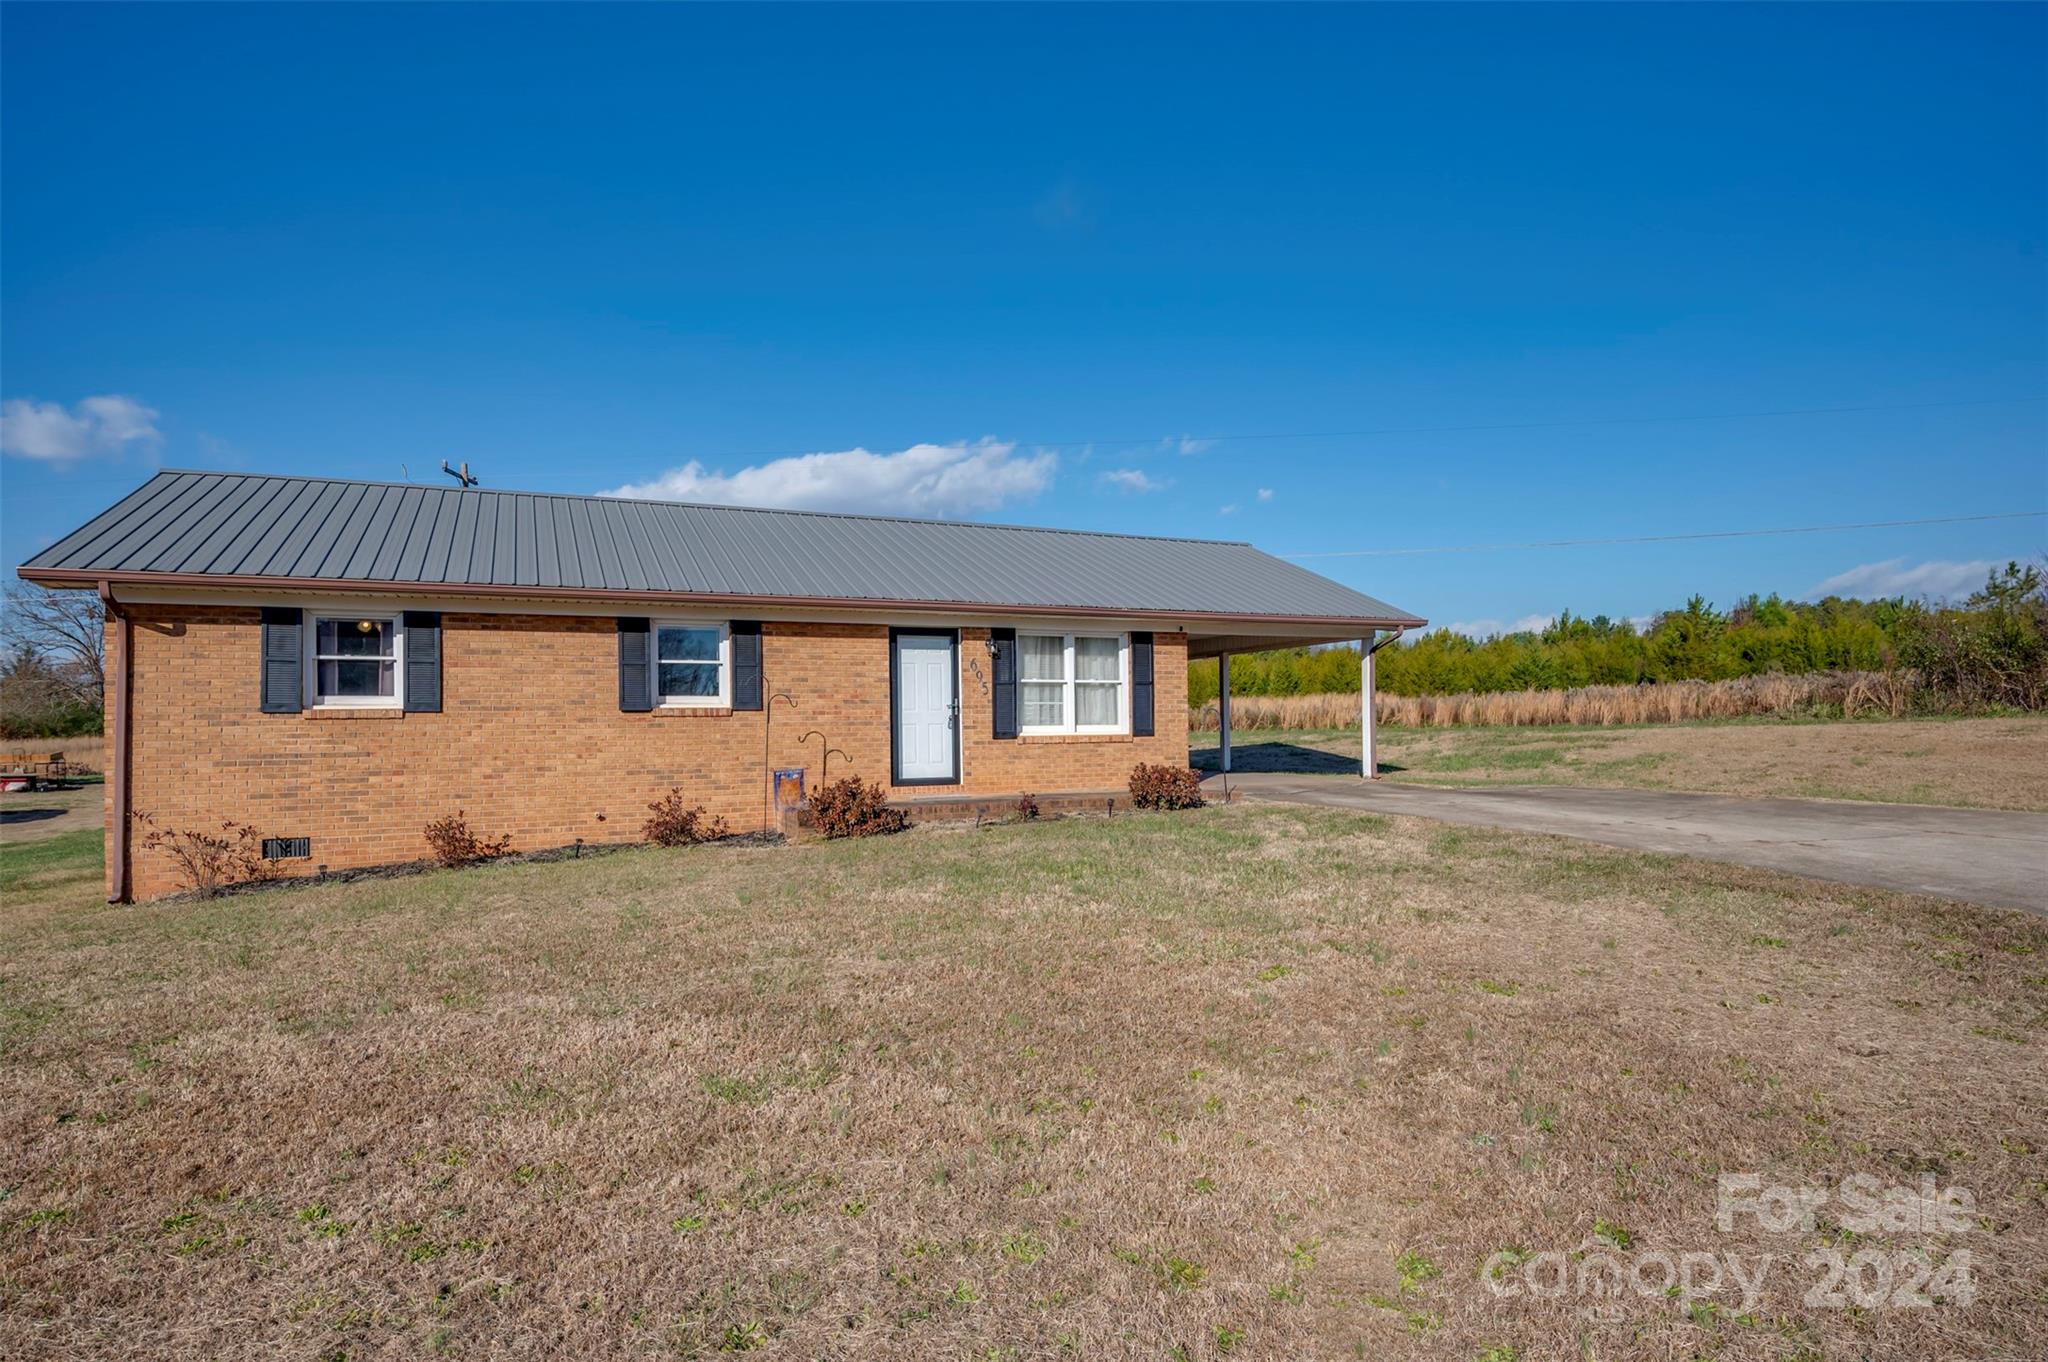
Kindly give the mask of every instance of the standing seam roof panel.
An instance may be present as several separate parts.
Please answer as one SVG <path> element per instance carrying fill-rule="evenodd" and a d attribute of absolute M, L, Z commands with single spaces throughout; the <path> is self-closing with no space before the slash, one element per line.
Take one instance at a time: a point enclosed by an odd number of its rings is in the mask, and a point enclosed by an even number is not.
<path fill-rule="evenodd" d="M 602 505 L 578 504 L 577 513 L 588 524 L 590 550 L 597 569 L 596 583 L 599 587 L 616 589 L 623 582 L 617 554 L 609 525 L 604 516 Z"/>
<path fill-rule="evenodd" d="M 389 530 L 380 543 L 374 557 L 368 564 L 363 575 L 376 580 L 392 580 L 404 549 L 411 542 L 423 495 L 419 488 L 404 488 L 392 511 Z"/>
<path fill-rule="evenodd" d="M 217 480 L 202 492 L 179 506 L 174 514 L 164 520 L 137 551 L 137 558 L 146 564 L 148 570 L 168 570 L 164 560 L 169 550 L 202 522 L 230 494 L 233 485 L 225 480 Z"/>
<path fill-rule="evenodd" d="M 49 556 L 54 561 L 64 561 L 79 556 L 101 537 L 113 533 L 117 526 L 132 519 L 149 500 L 163 493 L 167 475 L 159 474 L 118 502 L 95 515 L 67 534 L 60 537 L 37 557 Z"/>
<path fill-rule="evenodd" d="M 593 504 L 572 503 L 571 514 L 578 527 L 580 552 L 585 580 L 591 587 L 601 589 L 609 586 L 616 577 L 616 561 L 610 550 L 609 535 L 598 509 Z"/>
<path fill-rule="evenodd" d="M 709 591 L 720 570 L 717 564 L 718 552 L 715 546 L 708 543 L 697 519 L 687 507 L 663 506 L 659 511 L 667 532 L 677 547 L 679 560 L 684 568 L 681 580 L 687 590 L 703 592 Z"/>
<path fill-rule="evenodd" d="M 251 576 L 284 580 L 412 583 L 428 587 L 551 588 L 870 602 L 951 602 L 998 611 L 1006 606 L 1296 618 L 1415 626 L 1422 621 L 1357 591 L 1241 543 L 1127 536 L 879 516 L 852 516 L 261 475 L 165 470 L 34 557 L 21 570 L 33 579 L 38 568 L 83 577 L 113 573 Z"/>
<path fill-rule="evenodd" d="M 651 545 L 646 542 L 639 517 L 633 513 L 631 508 L 614 503 L 606 508 L 611 512 L 618 544 L 628 581 L 651 583 L 656 580 L 656 563 L 652 561 Z"/>
<path fill-rule="evenodd" d="M 700 511 L 695 517 L 700 539 L 711 552 L 713 566 L 711 579 L 715 584 L 709 589 L 722 593 L 732 593 L 737 582 L 747 580 L 747 566 L 744 555 L 725 533 L 717 518 Z"/>
<path fill-rule="evenodd" d="M 276 509 L 264 530 L 238 561 L 223 567 L 225 572 L 246 572 L 277 575 L 277 565 L 274 560 L 279 550 L 323 497 L 326 490 L 322 484 L 301 483 Z"/>
<path fill-rule="evenodd" d="M 166 571 L 180 571 L 198 547 L 220 534 L 257 489 L 251 484 L 234 481 L 223 483 L 218 496 L 211 506 L 191 521 L 186 529 L 156 555 L 153 566 Z"/>
<path fill-rule="evenodd" d="M 578 587 L 583 585 L 576 555 L 577 549 L 573 526 L 566 503 L 562 499 L 550 497 L 548 501 L 550 518 L 555 545 L 556 580 L 561 586 Z"/>
<path fill-rule="evenodd" d="M 339 483 L 328 483 L 305 510 L 305 514 L 270 557 L 270 569 L 284 578 L 309 578 L 313 575 L 305 563 L 306 557 L 319 561 L 312 548 L 322 535 L 328 535 L 346 512 L 342 507 L 350 491 L 360 495 L 360 487 L 345 487 Z"/>
<path fill-rule="evenodd" d="M 828 587 L 839 582 L 851 580 L 854 575 L 847 553 L 843 534 L 839 532 L 842 527 L 834 525 L 827 528 L 828 532 L 819 533 L 815 538 L 814 543 L 820 564 L 826 575 Z"/>
<path fill-rule="evenodd" d="M 451 491 L 444 494 L 449 496 L 454 514 L 452 525 L 446 571 L 458 580 L 475 582 L 474 559 L 477 537 L 477 519 L 480 513 L 479 500 Z"/>
<path fill-rule="evenodd" d="M 537 496 L 534 500 L 535 547 L 535 585 L 559 585 L 562 577 L 556 543 L 553 498 Z"/>
<path fill-rule="evenodd" d="M 637 507 L 634 518 L 639 538 L 644 543 L 650 570 L 649 583 L 660 589 L 675 590 L 678 582 L 683 580 L 680 565 L 672 538 L 666 534 L 660 518 L 651 513 L 651 507 Z"/>
<path fill-rule="evenodd" d="M 416 558 L 411 547 L 401 556 L 400 577 L 420 581 L 444 580 L 454 512 L 449 497 L 437 488 L 426 492 L 421 516 L 425 522 L 425 534 L 420 537 Z"/>
<path fill-rule="evenodd" d="M 173 474 L 158 473 L 128 497 L 93 518 L 37 556 L 62 561 L 76 557 L 95 557 L 101 545 L 118 543 L 121 529 L 147 515 L 151 506 L 162 498 L 175 495 L 179 486 Z"/>
<path fill-rule="evenodd" d="M 642 518 L 633 512 L 638 508 L 615 504 L 614 524 L 628 581 L 652 585 L 658 581 L 658 564 L 653 561 L 652 548 L 645 538 Z"/>
<path fill-rule="evenodd" d="M 314 535 L 301 554 L 295 573 L 315 578 L 325 578 L 331 576 L 328 566 L 344 541 L 344 532 L 354 525 L 367 523 L 367 503 L 377 489 L 364 487 L 346 488 L 340 500 L 321 521 Z"/>
<path fill-rule="evenodd" d="M 792 554 L 810 563 L 818 594 L 831 594 L 855 575 L 855 560 L 844 526 L 833 524 L 806 531 L 797 521 L 790 523 Z"/>
<path fill-rule="evenodd" d="M 174 505 L 168 505 L 161 510 L 132 551 L 147 570 L 163 570 L 160 561 L 165 550 L 208 513 L 229 490 L 229 483 L 217 478 L 208 480 L 203 486 L 195 485 Z"/>
<path fill-rule="evenodd" d="M 399 488 L 372 489 L 359 508 L 355 519 L 360 520 L 360 528 L 346 529 L 328 556 L 328 564 L 333 570 L 322 574 L 345 579 L 359 579 L 369 576 L 379 550 L 391 531 L 397 506 L 403 495 Z"/>
<path fill-rule="evenodd" d="M 224 525 L 209 545 L 197 546 L 181 570 L 205 572 L 225 569 L 218 565 L 238 563 L 249 546 L 260 539 L 275 503 L 292 494 L 292 484 L 280 481 L 266 484 L 252 484 L 252 494 L 244 499 L 236 517 Z"/>
<path fill-rule="evenodd" d="M 540 582 L 536 497 L 521 494 L 517 500 L 518 514 L 516 526 L 514 569 L 514 581 L 519 585 L 538 586 Z"/>
<path fill-rule="evenodd" d="M 667 528 L 659 516 L 651 513 L 646 518 L 648 525 L 648 536 L 659 572 L 659 582 L 664 589 L 676 590 L 685 577 L 681 567 L 675 536 L 666 532 Z"/>
<path fill-rule="evenodd" d="M 195 496 L 203 493 L 205 481 L 195 480 L 166 485 L 161 496 L 152 497 L 133 520 L 119 525 L 119 538 L 114 540 L 115 526 L 110 526 L 97 537 L 95 545 L 110 543 L 124 547 L 127 553 L 139 557 L 137 551 L 145 547 L 154 535 Z"/>
<path fill-rule="evenodd" d="M 786 518 L 778 517 L 772 519 L 754 547 L 759 572 L 765 579 L 783 581 L 794 589 L 790 594 L 818 595 L 823 593 L 816 577 L 806 569 L 788 548 L 789 526 Z"/>
<path fill-rule="evenodd" d="M 494 529 L 490 581 L 496 585 L 518 585 L 518 550 L 517 543 L 519 498 L 516 494 L 508 498 L 492 498 L 498 512 Z"/>
<path fill-rule="evenodd" d="M 499 511 L 493 545 L 491 582 L 497 585 L 515 585 L 519 584 L 518 561 L 519 496 L 508 498 L 494 498 Z"/>
<path fill-rule="evenodd" d="M 482 583 L 493 583 L 493 562 L 496 540 L 496 526 L 502 498 L 463 498 L 465 507 L 473 510 L 472 531 L 467 562 L 466 580 Z"/>

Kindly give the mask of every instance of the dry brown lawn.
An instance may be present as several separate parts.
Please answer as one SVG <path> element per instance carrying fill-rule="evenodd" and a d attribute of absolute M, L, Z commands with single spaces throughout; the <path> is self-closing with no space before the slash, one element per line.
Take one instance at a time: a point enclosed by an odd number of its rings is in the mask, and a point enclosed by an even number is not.
<path fill-rule="evenodd" d="M 1379 737 L 1383 774 L 1396 780 L 1435 784 L 1541 784 L 1690 791 L 1762 797 L 1813 797 L 2048 811 L 2048 718 L 1829 722 L 1739 722 L 1621 728 L 1539 728 L 1381 729 Z M 1354 730 L 1239 735 L 1237 769 L 1323 769 L 1357 761 L 1359 734 Z M 1194 737 L 1197 764 L 1214 769 L 1214 734 Z"/>
<path fill-rule="evenodd" d="M 652 851 L 120 909 L 101 905 L 91 857 L 53 860 L 61 841 L 0 849 L 0 1355 L 15 1357 L 685 1357 L 746 1350 L 783 1358 L 1301 1357 L 1811 1359 L 2041 1356 L 2048 1348 L 2047 930 L 2028 916 L 1554 840 L 1303 808 L 1232 806 L 1195 813 L 916 833 L 864 844 Z M 1853 1233 L 1832 1204 L 1809 1231 L 1715 1230 L 1716 1175 L 1728 1170 L 1794 1186 L 1930 1176 L 1975 1197 L 1968 1231 Z M 1777 1256 L 1749 1309 L 1730 1279 L 1712 1296 L 1496 1297 L 1481 1276 L 1491 1254 L 1585 1250 L 1639 1266 L 1682 1252 Z M 1934 1264 L 1971 1253 L 1974 1304 L 1830 1309 L 1805 1302 L 1824 1251 Z"/>
<path fill-rule="evenodd" d="M 88 771 L 101 772 L 106 770 L 108 739 L 100 734 L 79 737 L 8 740 L 0 743 L 0 752 L 3 756 L 62 754 L 67 762 Z"/>

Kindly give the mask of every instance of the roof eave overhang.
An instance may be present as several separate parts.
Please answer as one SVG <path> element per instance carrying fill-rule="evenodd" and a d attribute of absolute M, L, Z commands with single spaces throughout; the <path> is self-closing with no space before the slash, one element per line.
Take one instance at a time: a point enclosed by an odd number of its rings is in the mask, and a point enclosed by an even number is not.
<path fill-rule="evenodd" d="M 1159 619 L 1188 624 L 1301 626 L 1302 633 L 1356 638 L 1361 631 L 1420 629 L 1427 621 L 1414 617 L 1375 618 L 1321 615 L 1263 614 L 1071 605 L 1036 605 L 956 601 L 702 593 L 498 584 L 462 584 L 195 573 L 172 573 L 24 567 L 17 569 L 21 579 L 53 588 L 92 589 L 103 583 L 227 591 L 367 594 L 378 596 L 514 599 L 734 607 L 771 606 L 780 609 L 898 611 L 978 616 L 1109 617 Z"/>

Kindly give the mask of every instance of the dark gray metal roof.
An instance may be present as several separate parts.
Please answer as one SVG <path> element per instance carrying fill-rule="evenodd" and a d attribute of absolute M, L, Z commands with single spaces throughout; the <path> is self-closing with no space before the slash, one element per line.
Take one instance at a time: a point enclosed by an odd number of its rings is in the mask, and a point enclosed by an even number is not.
<path fill-rule="evenodd" d="M 173 575 L 181 579 L 390 585 L 407 590 L 429 588 L 678 594 L 843 602 L 893 602 L 1413 623 L 1408 613 L 1241 543 L 953 522 L 254 474 L 166 470 L 25 564 L 21 575 Z"/>

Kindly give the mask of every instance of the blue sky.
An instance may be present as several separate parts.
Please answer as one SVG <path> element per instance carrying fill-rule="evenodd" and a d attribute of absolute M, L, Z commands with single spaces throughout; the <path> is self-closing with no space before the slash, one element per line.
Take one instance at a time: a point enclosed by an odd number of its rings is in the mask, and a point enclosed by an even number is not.
<path fill-rule="evenodd" d="M 443 458 L 470 461 L 489 485 L 580 492 L 624 489 L 1251 540 L 1275 552 L 1323 552 L 1729 530 L 2048 508 L 2048 131 L 2041 91 L 2048 9 L 1988 6 L 861 9 L 9 6 L 0 12 L 0 244 L 1 550 L 11 566 L 164 464 L 429 480 Z M 1439 622 L 1514 622 L 1561 608 L 1637 616 L 1701 591 L 1949 590 L 1987 561 L 2042 552 L 2048 520 L 2025 519 L 1779 538 L 1303 561 Z"/>

